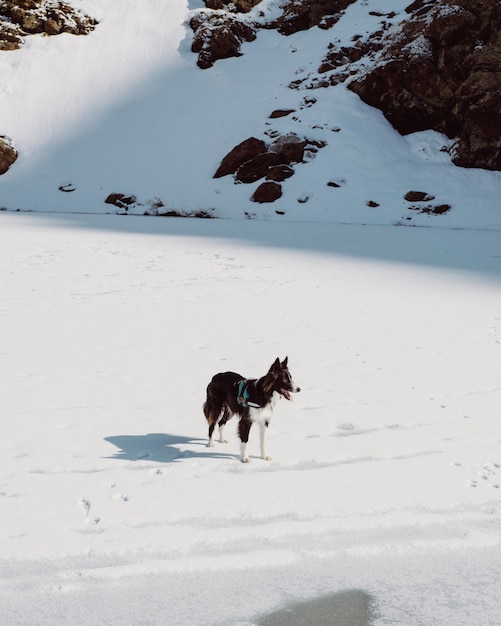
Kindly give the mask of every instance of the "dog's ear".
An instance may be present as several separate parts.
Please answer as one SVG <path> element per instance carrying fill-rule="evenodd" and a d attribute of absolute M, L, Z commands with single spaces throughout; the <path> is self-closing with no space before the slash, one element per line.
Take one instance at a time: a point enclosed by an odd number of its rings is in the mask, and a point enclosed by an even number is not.
<path fill-rule="evenodd" d="M 281 365 L 280 364 L 280 358 L 279 360 L 278 356 L 272 365 L 270 369 L 273 370 L 275 370 L 280 369 Z"/>
<path fill-rule="evenodd" d="M 282 365 L 283 368 L 287 368 L 288 360 L 288 356 L 286 356 L 284 360 L 281 365 Z"/>

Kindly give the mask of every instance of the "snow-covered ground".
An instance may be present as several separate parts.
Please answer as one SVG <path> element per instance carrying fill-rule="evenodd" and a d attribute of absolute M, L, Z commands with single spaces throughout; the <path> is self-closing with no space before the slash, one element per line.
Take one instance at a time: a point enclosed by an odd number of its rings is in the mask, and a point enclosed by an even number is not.
<path fill-rule="evenodd" d="M 148 625 L 324 624 L 493 625 L 499 621 L 501 431 L 499 418 L 501 347 L 501 263 L 498 232 L 225 220 L 190 220 L 109 216 L 43 216 L 4 213 L 0 215 L 2 434 L 0 442 L 0 603 L 5 624 Z M 276 356 L 287 356 L 301 394 L 277 407 L 270 429 L 271 463 L 258 459 L 257 432 L 251 433 L 251 464 L 240 464 L 236 432 L 229 443 L 208 450 L 202 404 L 206 385 L 213 373 L 233 369 L 251 377 L 263 374 Z M 349 605 L 366 607 L 355 621 L 315 621 L 315 604 L 303 622 L 268 614 L 296 602 L 324 599 L 330 615 L 337 615 L 338 591 L 354 589 Z"/>
<path fill-rule="evenodd" d="M 0 213 L 0 381 L 0 614 L 5 625 L 293 626 L 312 625 L 491 626 L 499 624 L 501 543 L 501 379 L 501 232 L 499 216 L 501 173 L 455 168 L 442 148 L 447 139 L 431 132 L 400 138 L 378 112 L 364 105 L 344 87 L 290 90 L 289 82 L 315 72 L 330 40 L 347 43 L 354 34 L 374 31 L 380 2 L 370 0 L 354 4 L 331 32 L 315 29 L 288 38 L 263 30 L 240 58 L 221 61 L 205 72 L 196 67 L 186 18 L 204 4 L 194 0 L 83 0 L 76 5 L 101 23 L 90 36 L 29 37 L 21 50 L 0 54 L 0 133 L 11 136 L 20 153 L 19 160 L 0 180 L 0 208 L 47 213 Z M 260 377 L 276 357 L 286 357 L 302 393 L 278 405 L 269 431 L 270 463 L 258 459 L 257 432 L 251 432 L 251 464 L 239 463 L 235 423 L 226 428 L 231 442 L 208 450 L 201 404 L 211 375 L 228 369 Z M 211 178 L 224 154 L 248 136 L 264 137 L 267 130 L 296 133 L 329 142 L 310 163 L 299 164 L 277 204 L 257 205 L 248 200 L 255 187 Z M 135 194 L 139 200 L 129 211 L 140 213 L 161 201 L 168 211 L 211 210 L 218 217 L 259 219 L 194 220 L 97 214 L 115 209 L 103 201 L 110 192 Z M 411 211 L 403 195 L 418 189 L 453 207 L 440 217 Z M 297 108 L 294 118 L 267 119 L 274 108 Z M 391 0 L 383 10 L 401 12 L 408 1 Z M 264 13 L 276 11 L 278 0 L 263 0 Z M 307 107 L 304 98 L 313 94 L 317 102 Z"/>

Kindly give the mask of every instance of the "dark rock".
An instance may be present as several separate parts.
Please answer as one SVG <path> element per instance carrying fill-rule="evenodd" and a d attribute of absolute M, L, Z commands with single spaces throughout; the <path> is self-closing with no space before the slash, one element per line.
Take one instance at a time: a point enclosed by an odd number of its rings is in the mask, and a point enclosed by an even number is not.
<path fill-rule="evenodd" d="M 410 191 L 405 194 L 404 199 L 407 201 L 411 202 L 430 201 L 434 199 L 434 196 L 430 195 L 425 192 L 415 191 Z"/>
<path fill-rule="evenodd" d="M 227 12 L 219 11 L 203 11 L 196 14 L 190 21 L 190 26 L 194 32 L 194 37 L 192 45 L 192 51 L 198 54 L 197 65 L 202 69 L 206 69 L 212 66 L 216 60 L 231 57 L 240 56 L 240 47 L 243 41 L 253 41 L 256 37 L 255 29 Z"/>
<path fill-rule="evenodd" d="M 281 182 L 293 176 L 294 172 L 293 168 L 286 164 L 280 164 L 273 166 L 269 167 L 266 176 L 266 180 L 272 180 L 277 182 Z"/>
<path fill-rule="evenodd" d="M 274 119 L 284 117 L 296 111 L 293 109 L 277 109 L 279 110 L 274 110 L 269 116 L 270 119 Z"/>
<path fill-rule="evenodd" d="M 265 152 L 246 162 L 237 170 L 235 177 L 238 182 L 246 183 L 250 183 L 265 177 L 267 174 L 270 167 L 277 165 L 281 162 L 279 155 L 272 152 Z"/>
<path fill-rule="evenodd" d="M 316 0 L 314 3 L 309 0 L 294 0 L 283 4 L 283 14 L 270 25 L 277 29 L 282 35 L 288 35 L 317 26 L 325 29 L 329 28 L 338 21 L 342 12 L 356 0 Z"/>
<path fill-rule="evenodd" d="M 18 154 L 17 152 L 8 139 L 5 137 L 0 136 L 0 175 L 6 173 L 16 160 L 17 160 Z"/>
<path fill-rule="evenodd" d="M 137 200 L 137 197 L 134 195 L 127 196 L 123 194 L 119 193 L 113 193 L 108 195 L 104 202 L 110 204 L 127 211 L 130 205 L 134 204 Z"/>
<path fill-rule="evenodd" d="M 251 137 L 242 142 L 230 151 L 223 159 L 218 169 L 214 175 L 214 178 L 218 178 L 230 174 L 234 174 L 240 166 L 266 151 L 266 145 L 264 141 Z"/>
<path fill-rule="evenodd" d="M 454 163 L 461 166 L 501 170 L 501 72 L 501 4 L 496 0 L 440 0 L 436 2 L 417 0 L 408 7 L 409 19 L 401 24 L 397 32 L 386 40 L 378 64 L 369 74 L 352 82 L 349 87 L 367 103 L 380 109 L 395 128 L 403 134 L 429 129 L 441 132 L 457 140 L 452 155 Z"/>
<path fill-rule="evenodd" d="M 370 200 L 366 203 L 368 207 L 372 208 L 376 208 L 380 206 L 380 204 L 372 200 Z"/>
<path fill-rule="evenodd" d="M 253 7 L 258 5 L 262 0 L 234 0 L 231 3 L 227 0 L 203 0 L 207 8 L 216 9 L 224 9 L 229 10 L 232 4 L 235 12 L 246 12 L 250 11 Z"/>
<path fill-rule="evenodd" d="M 281 185 L 275 182 L 263 182 L 256 190 L 253 195 L 251 199 L 253 202 L 262 203 L 270 203 L 275 201 L 282 196 L 282 189 Z"/>
<path fill-rule="evenodd" d="M 291 134 L 282 136 L 278 139 L 270 146 L 269 151 L 276 153 L 279 157 L 281 163 L 285 163 L 287 164 L 301 162 L 304 156 L 304 151 L 307 144 L 305 140 L 294 134 Z"/>
<path fill-rule="evenodd" d="M 18 28 L 20 35 L 43 33 L 50 35 L 54 35 L 62 33 L 69 33 L 77 35 L 89 34 L 95 28 L 97 21 L 80 12 L 64 2 L 56 2 L 52 0 L 3 0 L 0 4 L 0 17 L 8 21 L 14 28 Z"/>
<path fill-rule="evenodd" d="M 22 32 L 20 28 L 16 25 L 3 22 L 2 24 L 0 21 L 0 50 L 12 50 L 19 49 L 22 45 L 24 41 L 22 36 Z"/>

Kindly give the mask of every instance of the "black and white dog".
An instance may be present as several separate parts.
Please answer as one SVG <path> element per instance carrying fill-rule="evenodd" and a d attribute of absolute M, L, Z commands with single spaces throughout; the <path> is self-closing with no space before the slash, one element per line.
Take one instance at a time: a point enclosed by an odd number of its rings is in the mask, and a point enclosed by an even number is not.
<path fill-rule="evenodd" d="M 219 442 L 226 443 L 223 434 L 225 424 L 235 415 L 239 416 L 238 432 L 241 443 L 241 461 L 245 463 L 249 462 L 247 448 L 250 429 L 254 422 L 260 425 L 260 444 L 261 458 L 265 460 L 271 460 L 266 451 L 266 433 L 272 414 L 273 408 L 278 399 L 282 396 L 288 400 L 292 400 L 291 393 L 296 393 L 301 390 L 293 381 L 287 365 L 288 357 L 282 362 L 277 358 L 266 375 L 258 379 L 248 379 L 235 372 L 218 373 L 212 379 L 207 388 L 207 399 L 203 406 L 204 413 L 209 425 L 209 447 L 214 447 L 214 430 L 217 423 L 219 427 Z"/>

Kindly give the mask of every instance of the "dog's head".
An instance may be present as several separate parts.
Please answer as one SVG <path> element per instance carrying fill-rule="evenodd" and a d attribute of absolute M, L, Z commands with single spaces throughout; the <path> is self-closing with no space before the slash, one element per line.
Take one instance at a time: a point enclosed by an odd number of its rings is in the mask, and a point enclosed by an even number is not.
<path fill-rule="evenodd" d="M 278 357 L 271 366 L 265 378 L 265 389 L 268 391 L 276 391 L 291 402 L 292 398 L 291 393 L 296 393 L 300 391 L 300 387 L 297 386 L 292 379 L 288 366 L 288 356 L 281 363 Z"/>

